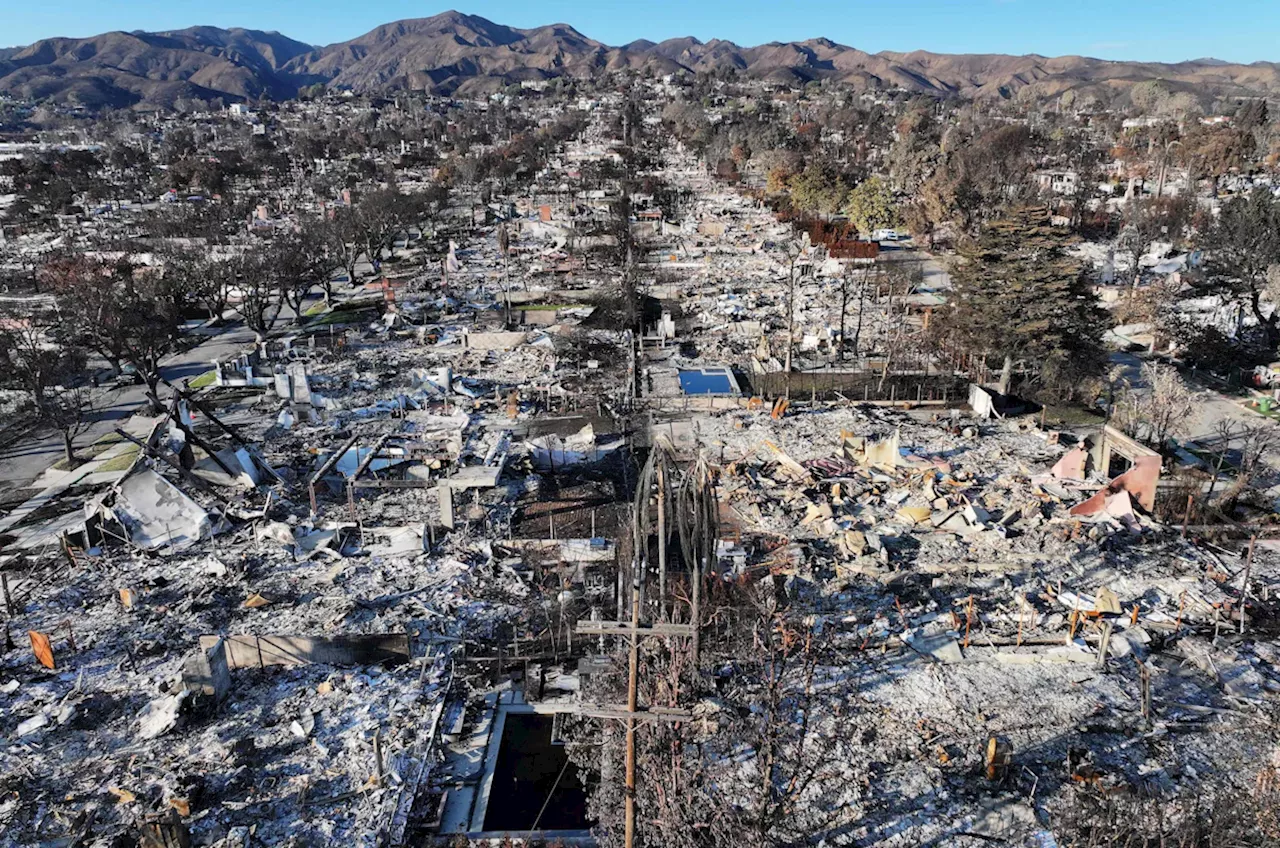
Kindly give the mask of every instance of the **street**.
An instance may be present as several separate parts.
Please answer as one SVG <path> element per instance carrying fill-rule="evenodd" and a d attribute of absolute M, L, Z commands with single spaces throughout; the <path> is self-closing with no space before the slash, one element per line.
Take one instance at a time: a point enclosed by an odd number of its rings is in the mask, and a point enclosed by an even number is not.
<path fill-rule="evenodd" d="M 38 427 L 0 451 L 0 494 L 28 486 L 65 454 L 61 432 L 44 427 Z M 161 368 L 161 377 L 174 385 L 210 370 L 212 361 L 242 352 L 254 342 L 254 335 L 237 315 L 218 328 L 191 331 L 209 336 L 204 341 L 165 360 Z M 146 385 L 128 385 L 99 391 L 95 395 L 94 420 L 86 432 L 76 438 L 75 447 L 80 450 L 112 431 L 146 402 Z M 275 327 L 285 327 L 294 317 L 293 311 L 285 305 L 275 320 Z M 315 303 L 310 297 L 304 304 Z M 166 397 L 162 386 L 161 397 Z"/>
<path fill-rule="evenodd" d="M 1187 429 L 1187 434 L 1183 441 L 1192 441 L 1207 447 L 1217 447 L 1218 438 L 1217 429 L 1221 421 L 1235 421 L 1239 428 L 1268 422 L 1262 416 L 1244 407 L 1240 400 L 1223 394 L 1199 381 L 1187 381 L 1197 395 L 1197 404 L 1193 419 Z M 1144 360 L 1136 354 L 1125 351 L 1114 351 L 1110 357 L 1112 365 L 1123 367 L 1122 377 L 1139 390 L 1144 388 L 1141 369 Z M 1280 476 L 1280 456 L 1273 453 L 1263 457 L 1263 461 Z M 1232 447 L 1239 447 L 1238 438 L 1232 440 Z"/>

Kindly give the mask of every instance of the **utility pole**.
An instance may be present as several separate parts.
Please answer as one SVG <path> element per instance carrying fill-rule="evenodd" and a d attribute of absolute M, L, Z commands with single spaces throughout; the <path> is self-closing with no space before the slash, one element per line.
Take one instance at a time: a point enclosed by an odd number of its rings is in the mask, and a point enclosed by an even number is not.
<path fill-rule="evenodd" d="M 627 700 L 625 705 L 578 704 L 577 714 L 584 716 L 617 719 L 625 721 L 625 770 L 624 847 L 633 848 L 636 824 L 636 732 L 639 721 L 689 721 L 692 717 L 690 710 L 639 704 L 639 642 L 642 637 L 688 637 L 695 677 L 698 665 L 701 582 L 707 566 L 707 556 L 713 555 L 714 541 L 700 559 L 686 563 L 692 576 L 691 621 L 686 624 L 669 623 L 665 587 L 668 508 L 667 501 L 668 469 L 655 452 L 642 474 L 642 482 L 634 506 L 631 527 L 634 556 L 631 562 L 630 621 L 624 621 L 624 569 L 618 568 L 616 621 L 578 620 L 575 633 L 588 637 L 616 636 L 629 638 Z M 660 593 L 657 622 L 644 622 L 641 617 L 648 560 L 647 554 L 651 532 L 648 517 L 651 489 L 656 484 L 658 503 L 657 523 Z M 702 490 L 702 500 L 693 506 L 695 522 L 702 518 L 709 508 L 706 498 L 707 492 Z M 706 534 L 712 525 L 700 527 L 695 551 L 710 539 Z M 681 523 L 682 542 L 687 528 Z"/>
<path fill-rule="evenodd" d="M 841 279 L 840 333 L 839 338 L 838 359 L 843 362 L 844 356 L 844 350 L 847 310 L 849 295 L 848 289 L 852 272 L 852 267 L 847 267 Z"/>
<path fill-rule="evenodd" d="M 787 301 L 787 329 L 785 359 L 784 395 L 788 400 L 790 397 L 792 358 L 792 351 L 794 336 L 794 312 L 795 274 L 796 262 L 800 254 L 800 249 L 790 256 L 789 273 L 789 281 Z"/>
<path fill-rule="evenodd" d="M 613 635 L 629 637 L 628 699 L 624 710 L 608 705 L 582 705 L 577 712 L 582 716 L 621 719 L 626 721 L 624 848 L 633 848 L 635 827 L 636 768 L 636 750 L 635 746 L 637 722 L 644 720 L 681 722 L 691 720 L 692 716 L 688 710 L 659 707 L 640 707 L 638 703 L 639 639 L 645 636 L 696 636 L 696 628 L 691 624 L 686 625 L 665 623 L 649 624 L 640 621 L 640 586 L 643 562 L 633 562 L 631 622 L 579 621 L 575 632 L 580 635 L 592 636 Z"/>
<path fill-rule="evenodd" d="M 635 815 L 635 792 L 636 788 L 635 767 L 636 756 L 635 747 L 636 714 L 638 702 L 638 656 L 640 613 L 640 595 L 641 575 L 644 564 L 642 560 L 637 568 L 633 562 L 631 634 L 629 657 L 628 693 L 626 739 L 625 813 L 624 836 L 624 848 L 632 848 L 634 839 Z"/>

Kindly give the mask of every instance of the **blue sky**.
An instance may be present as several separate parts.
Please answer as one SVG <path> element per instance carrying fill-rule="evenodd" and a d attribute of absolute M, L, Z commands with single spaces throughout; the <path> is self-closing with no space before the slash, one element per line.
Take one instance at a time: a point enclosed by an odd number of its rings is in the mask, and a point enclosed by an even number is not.
<path fill-rule="evenodd" d="M 216 0 L 0 0 L 0 45 L 25 44 L 49 36 L 87 36 L 110 30 L 171 29 L 200 24 L 276 30 L 308 43 L 326 44 L 353 38 L 384 22 L 433 14 L 452 8 L 520 27 L 559 22 L 570 23 L 586 35 L 615 46 L 641 37 L 653 40 L 689 35 L 705 40 L 718 36 L 746 45 L 822 36 L 866 50 L 1079 54 L 1111 59 L 1173 61 L 1210 56 L 1230 61 L 1280 61 L 1280 6 L 1276 0 L 1238 0 L 1217 7 L 1200 0 L 903 0 L 896 2 L 805 0 L 626 0 L 617 3 L 609 0 L 474 0 L 466 5 L 394 0 L 301 0 Z"/>

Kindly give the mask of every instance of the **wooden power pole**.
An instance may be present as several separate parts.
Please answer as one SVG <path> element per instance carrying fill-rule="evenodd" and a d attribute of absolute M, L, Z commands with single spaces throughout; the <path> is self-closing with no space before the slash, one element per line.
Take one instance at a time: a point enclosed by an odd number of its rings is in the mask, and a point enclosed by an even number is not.
<path fill-rule="evenodd" d="M 606 718 L 623 718 L 626 723 L 625 795 L 624 848 L 633 848 L 635 827 L 636 769 L 636 730 L 638 721 L 689 721 L 692 717 L 688 710 L 654 707 L 643 708 L 638 705 L 639 639 L 645 636 L 693 636 L 696 630 L 692 624 L 646 623 L 640 620 L 640 584 L 643 567 L 638 563 L 633 565 L 631 611 L 631 622 L 579 621 L 575 632 L 584 635 L 614 635 L 630 637 L 628 679 L 628 695 L 625 710 L 606 705 L 601 706 L 583 705 L 579 711 L 582 715 Z"/>
<path fill-rule="evenodd" d="M 636 786 L 635 769 L 636 754 L 635 747 L 636 714 L 638 703 L 638 682 L 640 603 L 641 574 L 643 570 L 643 562 L 640 567 L 633 567 L 632 592 L 631 633 L 629 655 L 627 719 L 626 732 L 625 819 L 624 840 L 625 848 L 633 848 L 635 816 L 635 790 Z"/>

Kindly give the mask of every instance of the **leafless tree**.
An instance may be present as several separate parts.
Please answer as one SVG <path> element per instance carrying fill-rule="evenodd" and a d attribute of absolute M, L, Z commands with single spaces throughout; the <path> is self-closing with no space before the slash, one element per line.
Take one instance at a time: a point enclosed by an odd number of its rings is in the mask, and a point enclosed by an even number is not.
<path fill-rule="evenodd" d="M 102 355 L 117 369 L 121 361 L 129 363 L 146 383 L 153 399 L 160 381 L 160 363 L 175 347 L 180 336 L 181 310 L 186 297 L 182 288 L 185 278 L 175 275 L 167 278 L 157 269 L 137 265 L 127 250 L 111 261 L 75 256 L 53 260 L 41 270 L 55 294 L 64 326 L 77 343 Z"/>
<path fill-rule="evenodd" d="M 132 275 L 132 266 L 125 262 L 111 263 L 91 259 L 81 254 L 52 256 L 39 270 L 38 276 L 43 287 L 55 295 L 65 330 L 75 342 L 97 354 L 108 362 L 115 374 L 119 375 L 126 356 L 123 317 L 122 294 L 124 277 Z"/>
<path fill-rule="evenodd" d="M 1215 447 L 1215 457 L 1211 481 L 1206 497 L 1211 499 L 1224 467 L 1227 464 L 1232 442 L 1238 434 L 1237 422 L 1230 418 L 1223 418 L 1216 422 L 1214 427 Z"/>
<path fill-rule="evenodd" d="M 1076 789 L 1063 803 L 1055 805 L 1050 814 L 1052 828 L 1060 844 L 1088 848 L 1113 848 L 1118 845 L 1138 848 L 1196 848 L 1203 846 L 1232 846 L 1236 848 L 1257 848 L 1274 845 L 1280 834 L 1276 811 L 1277 798 L 1275 768 L 1267 768 L 1259 775 L 1254 791 L 1223 790 L 1195 795 L 1180 795 L 1101 792 L 1085 788 Z"/>
<path fill-rule="evenodd" d="M 356 212 L 349 206 L 334 208 L 324 221 L 322 231 L 331 257 L 336 265 L 344 269 L 350 284 L 356 283 L 356 268 L 362 249 L 362 232 Z M 323 285 L 327 304 L 332 301 L 332 286 L 330 280 L 324 280 Z"/>
<path fill-rule="evenodd" d="M 326 248 L 326 241 L 319 222 L 306 221 L 302 223 L 297 229 L 279 234 L 267 252 L 266 258 L 270 273 L 278 286 L 280 300 L 293 311 L 295 324 L 303 321 L 303 304 L 307 296 L 317 284 L 327 282 L 335 265 Z"/>
<path fill-rule="evenodd" d="M 1251 485 L 1255 484 L 1270 468 L 1265 459 L 1280 449 L 1280 428 L 1268 420 L 1256 423 L 1240 425 L 1237 430 L 1240 455 L 1240 460 L 1235 480 L 1223 492 L 1218 503 L 1228 510 L 1235 504 Z"/>
<path fill-rule="evenodd" d="M 237 289 L 239 295 L 237 307 L 247 327 L 254 332 L 256 342 L 262 342 L 273 327 L 282 307 L 283 303 L 269 257 L 265 251 L 259 249 L 246 254 L 236 262 L 238 280 Z"/>
<path fill-rule="evenodd" d="M 1169 438 L 1183 433 L 1194 418 L 1196 410 L 1196 394 L 1173 366 L 1155 363 L 1144 363 L 1141 370 L 1142 386 L 1126 385 L 1121 391 L 1112 413 L 1112 422 L 1130 435 L 1162 449 Z"/>
<path fill-rule="evenodd" d="M 85 350 L 72 344 L 60 344 L 50 338 L 57 325 L 56 314 L 44 311 L 35 311 L 25 314 L 5 315 L 4 328 L 0 333 L 0 345 L 6 358 L 8 378 L 26 393 L 40 423 L 53 428 L 62 434 L 66 462 L 71 467 L 76 463 L 74 440 L 90 426 L 93 420 L 93 398 L 91 388 L 85 385 Z"/>

